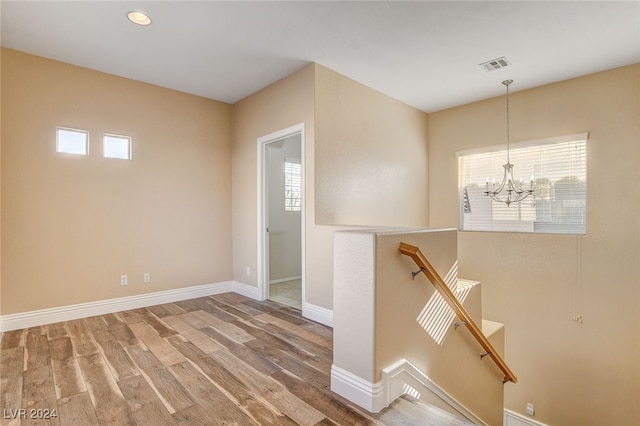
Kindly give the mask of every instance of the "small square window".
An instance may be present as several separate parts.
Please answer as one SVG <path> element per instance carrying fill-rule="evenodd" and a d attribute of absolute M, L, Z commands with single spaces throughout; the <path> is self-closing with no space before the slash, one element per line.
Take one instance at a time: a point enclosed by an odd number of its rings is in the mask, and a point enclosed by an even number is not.
<path fill-rule="evenodd" d="M 127 159 L 131 159 L 131 138 L 126 136 L 104 135 L 103 141 L 104 157 L 109 158 Z"/>
<path fill-rule="evenodd" d="M 88 147 L 89 133 L 88 131 L 58 127 L 56 128 L 56 152 L 81 155 L 88 155 Z"/>

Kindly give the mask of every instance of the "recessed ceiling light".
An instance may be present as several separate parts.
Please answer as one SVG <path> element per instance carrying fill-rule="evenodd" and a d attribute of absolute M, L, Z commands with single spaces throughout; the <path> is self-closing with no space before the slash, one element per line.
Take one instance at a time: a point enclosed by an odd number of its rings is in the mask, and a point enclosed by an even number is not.
<path fill-rule="evenodd" d="M 136 11 L 130 11 L 127 16 L 130 21 L 138 25 L 145 26 L 149 25 L 151 24 L 151 20 L 149 16 L 142 12 Z"/>

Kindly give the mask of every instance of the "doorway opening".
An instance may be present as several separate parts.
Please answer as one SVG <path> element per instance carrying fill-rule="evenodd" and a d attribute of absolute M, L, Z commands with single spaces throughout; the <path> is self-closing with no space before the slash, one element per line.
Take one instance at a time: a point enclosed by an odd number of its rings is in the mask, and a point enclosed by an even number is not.
<path fill-rule="evenodd" d="M 261 171 L 260 175 L 260 203 L 259 234 L 261 238 L 259 254 L 259 279 L 262 297 L 301 310 L 304 298 L 304 153 L 303 145 L 304 129 L 302 124 L 262 137 L 258 141 Z"/>

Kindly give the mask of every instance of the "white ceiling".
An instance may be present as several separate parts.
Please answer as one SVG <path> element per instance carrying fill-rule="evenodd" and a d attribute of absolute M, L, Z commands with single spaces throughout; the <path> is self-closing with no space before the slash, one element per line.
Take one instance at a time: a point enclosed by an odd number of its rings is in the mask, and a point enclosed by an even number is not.
<path fill-rule="evenodd" d="M 503 94 L 502 79 L 513 78 L 512 92 L 621 66 L 640 62 L 640 1 L 532 1 L 393 1 L 369 2 L 299 1 L 295 2 L 189 1 L 5 1 L 1 2 L 1 44 L 6 47 L 226 102 L 233 103 L 312 62 L 316 62 L 424 111 L 431 112 Z M 125 18 L 130 10 L 143 10 L 151 16 L 153 23 L 148 27 L 135 26 Z M 512 66 L 487 73 L 479 64 L 505 55 Z"/>

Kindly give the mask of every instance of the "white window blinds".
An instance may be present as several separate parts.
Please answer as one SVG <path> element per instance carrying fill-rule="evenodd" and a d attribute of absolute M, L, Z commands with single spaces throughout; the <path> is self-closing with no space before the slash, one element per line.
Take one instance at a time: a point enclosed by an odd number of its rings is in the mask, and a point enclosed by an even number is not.
<path fill-rule="evenodd" d="M 506 162 L 506 151 L 505 146 L 458 152 L 460 205 L 460 229 L 465 230 L 576 234 L 586 234 L 586 147 L 587 133 L 540 140 L 523 142 L 511 144 L 510 159 L 514 167 L 514 178 L 523 180 L 523 187 L 528 188 L 532 175 L 535 182 L 535 197 L 530 197 L 519 203 L 514 203 L 509 206 L 492 200 L 484 194 L 486 184 L 492 185 L 494 181 L 499 185 L 503 177 L 503 166 Z"/>
<path fill-rule="evenodd" d="M 285 169 L 285 211 L 301 211 L 302 191 L 301 163 L 299 159 L 286 158 L 284 163 Z"/>

